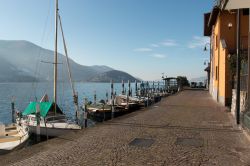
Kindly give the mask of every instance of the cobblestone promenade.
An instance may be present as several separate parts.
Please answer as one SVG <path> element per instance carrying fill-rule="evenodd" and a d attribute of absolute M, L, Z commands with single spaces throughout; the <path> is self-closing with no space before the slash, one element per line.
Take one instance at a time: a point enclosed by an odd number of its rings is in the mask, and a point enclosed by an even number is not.
<path fill-rule="evenodd" d="M 130 166 L 136 165 L 141 166 L 150 166 L 181 165 L 185 166 L 192 165 L 216 165 L 235 166 L 250 165 L 250 143 L 243 131 L 235 125 L 230 113 L 226 112 L 224 107 L 220 106 L 213 101 L 207 91 L 193 91 L 187 90 L 176 95 L 165 98 L 161 102 L 150 108 L 132 113 L 128 115 L 98 125 L 92 128 L 47 141 L 0 157 L 0 165 L 25 165 L 23 166 L 48 165 L 68 166 L 72 165 L 103 166 L 107 165 Z"/>

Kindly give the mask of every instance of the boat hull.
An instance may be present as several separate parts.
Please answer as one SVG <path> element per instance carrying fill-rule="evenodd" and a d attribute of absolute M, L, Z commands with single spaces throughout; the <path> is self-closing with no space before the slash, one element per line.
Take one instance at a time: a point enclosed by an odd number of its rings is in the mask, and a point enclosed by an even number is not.
<path fill-rule="evenodd" d="M 40 129 L 40 135 L 44 136 L 55 137 L 56 137 L 67 134 L 68 133 L 74 131 L 78 131 L 82 128 L 63 128 L 47 127 L 41 126 Z M 37 126 L 29 126 L 29 132 L 32 134 L 39 135 L 37 128 Z"/>
<path fill-rule="evenodd" d="M 23 146 L 24 146 L 24 144 L 28 141 L 29 135 L 28 130 L 27 132 L 26 127 L 22 126 L 18 126 L 17 124 L 17 128 L 18 134 L 16 136 L 17 137 L 19 138 L 15 138 L 15 136 L 13 136 L 6 137 L 5 141 L 4 139 L 0 140 L 0 154 L 4 154 L 9 152 L 15 149 L 17 149 Z"/>
<path fill-rule="evenodd" d="M 112 117 L 112 111 L 106 111 L 98 110 L 94 112 L 90 111 L 88 117 L 89 115 L 89 118 L 97 122 L 102 122 L 108 120 L 110 120 Z M 130 113 L 138 109 L 137 107 L 133 109 L 126 109 L 123 107 L 115 107 L 114 118 L 117 117 Z"/>

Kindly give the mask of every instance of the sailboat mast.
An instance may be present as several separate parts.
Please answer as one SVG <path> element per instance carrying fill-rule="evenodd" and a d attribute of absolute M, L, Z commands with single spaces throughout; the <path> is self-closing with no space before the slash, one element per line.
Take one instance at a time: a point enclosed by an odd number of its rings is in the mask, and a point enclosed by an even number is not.
<path fill-rule="evenodd" d="M 58 0 L 55 0 L 55 44 L 54 59 L 54 104 L 55 108 L 54 109 L 56 114 L 57 97 L 57 65 L 58 57 L 57 46 L 58 38 L 57 40 L 58 36 Z"/>

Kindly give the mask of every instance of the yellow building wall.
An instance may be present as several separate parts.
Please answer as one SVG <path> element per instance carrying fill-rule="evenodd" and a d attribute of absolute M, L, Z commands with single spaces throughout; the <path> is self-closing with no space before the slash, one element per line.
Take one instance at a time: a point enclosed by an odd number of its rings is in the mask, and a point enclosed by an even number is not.
<path fill-rule="evenodd" d="M 219 96 L 219 101 L 226 105 L 230 104 L 232 96 L 232 84 L 233 80 L 232 79 L 229 61 L 228 56 L 229 52 L 227 51 L 231 50 L 233 53 L 236 49 L 236 32 L 237 28 L 236 23 L 236 13 L 233 12 L 223 11 L 220 16 L 221 23 L 220 30 L 220 40 L 224 40 L 227 48 L 223 48 L 222 44 L 220 44 L 220 64 L 219 64 L 221 69 L 220 73 Z M 231 29 L 228 26 L 230 22 L 232 25 Z"/>
<path fill-rule="evenodd" d="M 218 17 L 217 21 L 213 28 L 212 42 L 212 50 L 213 54 L 212 59 L 213 63 L 213 70 L 212 77 L 211 77 L 213 80 L 213 88 L 212 92 L 213 98 L 217 100 L 218 96 L 218 88 L 219 72 L 219 54 L 219 48 L 218 46 L 220 34 L 219 35 L 220 28 L 219 30 L 220 24 L 220 18 Z"/>
<path fill-rule="evenodd" d="M 218 93 L 219 100 L 220 102 L 225 103 L 226 93 L 226 69 L 225 71 L 226 67 L 226 48 L 225 50 L 222 46 L 222 44 L 220 41 L 219 52 L 219 78 L 218 82 L 219 80 L 219 85 L 218 90 L 219 88 L 219 95 Z"/>
<path fill-rule="evenodd" d="M 213 81 L 213 89 L 212 94 L 215 99 L 224 105 L 226 105 L 230 103 L 232 95 L 232 79 L 229 61 L 228 59 L 228 55 L 231 51 L 236 53 L 236 45 L 237 37 L 236 33 L 237 27 L 236 12 L 222 11 L 219 15 L 217 19 L 216 23 L 213 28 L 212 50 L 213 56 L 211 60 L 213 61 L 211 67 L 213 68 L 211 73 Z M 248 24 L 249 26 L 249 21 L 248 16 L 244 16 L 241 12 L 241 48 L 247 48 L 248 34 L 249 29 Z M 221 41 L 224 40 L 227 48 L 223 48 Z M 233 26 L 229 29 L 228 25 L 230 22 Z M 216 67 L 218 68 L 217 75 L 217 79 L 216 76 Z"/>

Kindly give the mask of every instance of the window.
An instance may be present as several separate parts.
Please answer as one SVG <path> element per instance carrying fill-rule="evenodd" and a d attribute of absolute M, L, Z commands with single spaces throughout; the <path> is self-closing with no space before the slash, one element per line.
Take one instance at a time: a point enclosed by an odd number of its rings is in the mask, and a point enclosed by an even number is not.
<path fill-rule="evenodd" d="M 219 36 L 215 35 L 215 49 L 219 48 L 218 47 L 218 37 Z"/>
<path fill-rule="evenodd" d="M 218 80 L 218 66 L 216 66 L 216 80 Z"/>
<path fill-rule="evenodd" d="M 245 16 L 249 15 L 249 9 L 243 9 L 243 15 Z"/>

